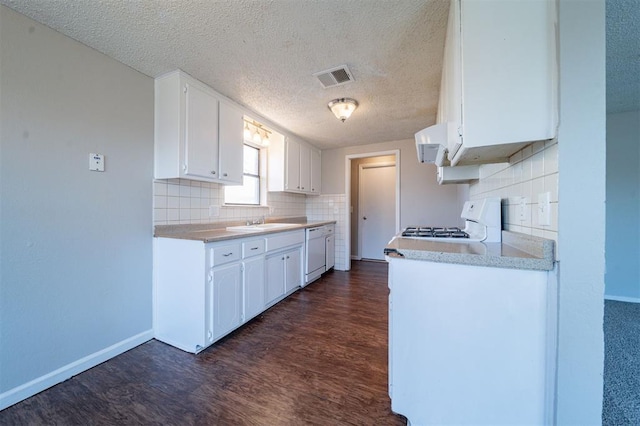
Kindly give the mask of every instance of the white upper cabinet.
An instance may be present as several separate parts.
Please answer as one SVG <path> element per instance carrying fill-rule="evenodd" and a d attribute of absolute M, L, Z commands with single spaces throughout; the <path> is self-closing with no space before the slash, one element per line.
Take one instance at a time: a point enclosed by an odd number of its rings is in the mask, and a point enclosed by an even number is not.
<path fill-rule="evenodd" d="M 448 23 L 438 116 L 438 123 L 447 123 L 448 135 L 448 157 L 452 165 L 477 164 L 507 161 L 508 157 L 529 143 L 556 138 L 557 129 L 557 88 L 558 72 L 556 56 L 556 6 L 554 0 L 495 0 L 489 1 L 467 0 L 452 0 Z"/>
<path fill-rule="evenodd" d="M 285 162 L 286 166 L 284 170 L 286 181 L 285 186 L 285 190 L 302 192 L 300 180 L 301 176 L 300 163 L 300 159 L 301 145 L 296 141 L 288 137 L 285 142 Z"/>
<path fill-rule="evenodd" d="M 301 192 L 311 192 L 311 149 L 308 145 L 300 144 L 299 153 L 299 184 Z"/>
<path fill-rule="evenodd" d="M 268 190 L 316 195 L 320 195 L 321 165 L 321 155 L 319 150 L 305 143 L 292 138 L 275 135 L 271 139 L 268 155 Z"/>
<path fill-rule="evenodd" d="M 184 83 L 185 109 L 185 122 L 184 141 L 185 160 L 183 169 L 184 175 L 208 179 L 216 178 L 219 172 L 217 168 L 219 163 L 218 148 L 218 100 L 209 93 L 196 85 Z"/>
<path fill-rule="evenodd" d="M 219 179 L 225 183 L 238 184 L 243 184 L 243 113 L 240 109 L 229 103 L 221 101 L 219 104 L 219 154 L 220 174 Z"/>
<path fill-rule="evenodd" d="M 241 110 L 225 100 L 209 87 L 180 71 L 176 71 L 155 80 L 155 178 L 184 178 L 212 182 L 242 184 L 243 125 Z"/>
<path fill-rule="evenodd" d="M 311 149 L 311 193 L 316 194 L 321 194 L 321 152 L 316 149 Z"/>

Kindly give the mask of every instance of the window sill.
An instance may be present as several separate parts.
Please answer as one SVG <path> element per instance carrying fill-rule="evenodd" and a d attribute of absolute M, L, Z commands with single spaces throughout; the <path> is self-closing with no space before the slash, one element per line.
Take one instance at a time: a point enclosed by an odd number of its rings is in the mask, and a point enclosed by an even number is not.
<path fill-rule="evenodd" d="M 263 205 L 245 204 L 222 204 L 221 207 L 224 208 L 231 208 L 229 207 L 236 208 L 269 208 L 269 206 L 267 205 Z"/>

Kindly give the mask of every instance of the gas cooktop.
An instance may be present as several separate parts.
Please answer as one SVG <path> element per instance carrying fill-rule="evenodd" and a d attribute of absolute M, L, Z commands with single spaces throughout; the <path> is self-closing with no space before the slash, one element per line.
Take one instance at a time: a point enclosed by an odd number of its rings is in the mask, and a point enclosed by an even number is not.
<path fill-rule="evenodd" d="M 401 234 L 402 237 L 425 238 L 469 238 L 469 234 L 458 227 L 441 227 L 419 226 L 411 226 L 404 229 Z"/>

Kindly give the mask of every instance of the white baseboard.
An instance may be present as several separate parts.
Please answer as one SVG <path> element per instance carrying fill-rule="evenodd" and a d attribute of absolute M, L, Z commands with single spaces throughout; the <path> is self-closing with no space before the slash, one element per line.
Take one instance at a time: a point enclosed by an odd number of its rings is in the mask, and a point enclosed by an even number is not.
<path fill-rule="evenodd" d="M 80 359 L 10 390 L 0 394 L 0 410 L 4 409 L 68 379 L 74 376 L 133 348 L 152 339 L 153 337 L 153 330 L 148 330 Z"/>
<path fill-rule="evenodd" d="M 632 297 L 615 296 L 607 295 L 605 293 L 604 299 L 607 300 L 620 301 L 625 302 L 636 303 L 640 303 L 640 298 Z"/>

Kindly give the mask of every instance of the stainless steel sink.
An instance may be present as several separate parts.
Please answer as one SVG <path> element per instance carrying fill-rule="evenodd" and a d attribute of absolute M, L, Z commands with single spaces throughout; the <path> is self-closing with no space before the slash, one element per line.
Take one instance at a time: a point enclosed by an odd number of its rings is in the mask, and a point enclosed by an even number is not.
<path fill-rule="evenodd" d="M 234 226 L 226 227 L 226 230 L 230 231 L 241 232 L 256 232 L 277 229 L 281 229 L 285 228 L 296 227 L 301 224 L 285 223 L 266 223 L 264 224 L 245 225 L 239 226 Z"/>

